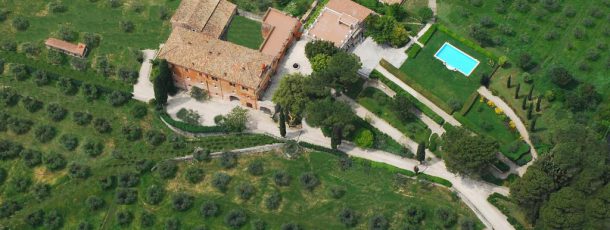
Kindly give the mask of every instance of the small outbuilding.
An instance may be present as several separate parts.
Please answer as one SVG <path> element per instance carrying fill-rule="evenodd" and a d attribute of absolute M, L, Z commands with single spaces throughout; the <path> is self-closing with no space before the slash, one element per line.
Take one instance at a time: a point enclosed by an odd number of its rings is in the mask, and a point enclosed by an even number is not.
<path fill-rule="evenodd" d="M 86 45 L 82 43 L 75 44 L 62 40 L 54 38 L 48 38 L 45 42 L 45 46 L 50 49 L 56 50 L 63 53 L 76 57 L 83 58 L 86 56 L 88 50 Z"/>

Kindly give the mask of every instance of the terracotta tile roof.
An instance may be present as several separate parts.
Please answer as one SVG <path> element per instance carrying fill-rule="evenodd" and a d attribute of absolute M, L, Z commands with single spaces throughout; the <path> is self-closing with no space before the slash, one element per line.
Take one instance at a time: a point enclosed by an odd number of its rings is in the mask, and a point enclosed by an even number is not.
<path fill-rule="evenodd" d="M 228 42 L 178 27 L 174 28 L 170 36 L 159 53 L 159 58 L 165 59 L 169 62 L 186 68 L 191 69 L 233 82 L 254 89 L 258 89 L 263 80 L 262 76 L 266 71 L 270 71 L 270 66 L 274 59 L 272 56 Z"/>
<path fill-rule="evenodd" d="M 350 0 L 330 0 L 325 7 L 332 10 L 342 14 L 346 14 L 351 16 L 359 20 L 360 21 L 362 21 L 371 14 L 373 13 L 373 11 L 361 5 Z"/>
<path fill-rule="evenodd" d="M 225 0 L 182 0 L 177 10 L 174 14 L 171 19 L 172 24 L 178 24 L 190 29 L 215 37 L 219 37 L 228 23 L 236 8 L 236 5 Z"/>
<path fill-rule="evenodd" d="M 313 25 L 307 33 L 315 39 L 320 39 L 333 42 L 338 47 L 342 47 L 344 44 L 353 34 L 358 28 L 355 27 L 366 19 L 371 14 L 375 12 L 350 0 L 330 0 L 320 14 Z"/>
<path fill-rule="evenodd" d="M 394 4 L 400 4 L 405 0 L 379 0 L 383 3 L 391 5 Z"/>
<path fill-rule="evenodd" d="M 82 43 L 75 44 L 65 41 L 53 38 L 49 38 L 45 41 L 45 45 L 47 46 L 65 51 L 81 57 L 85 55 L 86 47 L 86 45 Z"/>
<path fill-rule="evenodd" d="M 260 50 L 263 53 L 276 57 L 280 55 L 286 48 L 287 44 L 294 35 L 299 30 L 301 25 L 299 20 L 284 13 L 278 10 L 273 8 L 269 8 L 263 19 L 263 35 L 266 39 Z"/>

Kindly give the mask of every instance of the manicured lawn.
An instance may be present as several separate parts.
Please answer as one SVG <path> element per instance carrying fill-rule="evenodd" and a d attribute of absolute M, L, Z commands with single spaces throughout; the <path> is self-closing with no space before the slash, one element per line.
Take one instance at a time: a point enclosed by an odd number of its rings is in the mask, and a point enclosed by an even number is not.
<path fill-rule="evenodd" d="M 87 57 L 89 64 L 93 63 L 94 58 L 101 55 L 107 55 L 113 65 L 117 68 L 123 66 L 132 69 L 139 69 L 139 65 L 133 57 L 131 50 L 150 49 L 157 49 L 159 44 L 166 40 L 170 31 L 170 25 L 168 20 L 161 20 L 159 15 L 161 10 L 167 11 L 170 18 L 180 1 L 153 0 L 141 1 L 141 12 L 135 12 L 131 6 L 124 1 L 121 7 L 110 8 L 108 1 L 100 1 L 92 2 L 88 0 L 80 0 L 64 1 L 67 11 L 60 13 L 54 13 L 49 11 L 47 6 L 50 1 L 25 1 L 9 0 L 2 3 L 2 8 L 10 10 L 9 18 L 0 24 L 0 32 L 3 38 L 13 39 L 19 44 L 26 42 L 31 42 L 41 47 L 42 52 L 38 58 L 46 59 L 46 49 L 44 49 L 44 41 L 49 37 L 56 37 L 61 26 L 68 26 L 76 35 L 75 41 L 83 42 L 83 34 L 87 32 L 99 34 L 101 38 L 99 46 L 91 49 Z M 11 20 L 20 15 L 29 21 L 29 27 L 24 31 L 16 31 L 11 25 Z M 134 31 L 127 33 L 122 31 L 119 25 L 120 21 L 131 21 L 134 25 Z"/>
<path fill-rule="evenodd" d="M 411 138 L 418 142 L 428 142 L 431 132 L 423 122 L 417 118 L 410 122 L 404 122 L 396 115 L 391 107 L 392 99 L 379 90 L 374 88 L 368 87 L 363 90 L 357 99 L 358 103 L 370 111 L 386 121 L 391 125 L 399 130 Z"/>
<path fill-rule="evenodd" d="M 608 6 L 598 1 L 559 1 L 559 8 L 555 11 L 549 11 L 544 6 L 544 1 L 526 1 L 523 8 L 530 11 L 517 11 L 517 1 L 511 1 L 503 5 L 508 1 L 498 0 L 481 1 L 482 5 L 476 6 L 467 1 L 450 0 L 439 2 L 438 9 L 440 22 L 465 36 L 469 36 L 469 25 L 479 24 L 483 17 L 489 18 L 493 25 L 488 29 L 490 37 L 501 40 L 500 44 L 490 48 L 499 55 L 507 55 L 515 67 L 518 62 L 520 55 L 525 53 L 530 54 L 538 65 L 533 71 L 538 87 L 545 90 L 552 88 L 552 84 L 546 74 L 551 67 L 558 65 L 565 67 L 577 78 L 581 81 L 595 85 L 598 91 L 606 96 L 610 94 L 610 78 L 607 77 L 609 53 L 607 47 L 610 40 L 610 31 L 607 26 Z M 595 60 L 587 58 L 592 51 L 600 56 Z M 514 35 L 506 35 L 502 31 L 513 30 Z M 576 38 L 576 31 L 582 31 L 582 38 Z M 502 13 L 496 9 L 505 9 L 508 13 Z"/>
<path fill-rule="evenodd" d="M 447 105 L 453 103 L 461 105 L 466 101 L 470 94 L 480 87 L 480 79 L 482 74 L 491 74 L 492 68 L 488 63 L 488 58 L 468 47 L 439 30 L 432 37 L 426 45 L 415 58 L 409 58 L 399 69 L 406 74 L 408 79 L 400 79 L 409 85 L 419 85 L 419 87 L 414 86 L 414 88 L 424 90 L 440 99 L 440 102 L 434 101 L 436 103 L 443 103 Z M 458 72 L 448 70 L 441 62 L 433 56 L 446 41 L 480 61 L 480 63 L 471 75 L 467 77 Z"/>
<path fill-rule="evenodd" d="M 250 0 L 231 0 L 229 1 L 237 5 L 239 9 L 245 10 L 249 12 L 257 14 L 262 16 L 266 11 L 270 7 L 272 7 L 286 12 L 296 17 L 300 17 L 307 11 L 314 0 L 301 0 L 279 1 L 272 1 Z"/>
<path fill-rule="evenodd" d="M 233 17 L 233 18 L 227 29 L 226 36 L 227 41 L 253 49 L 258 50 L 263 41 L 263 38 L 261 32 L 261 23 L 244 17 L 237 15 Z"/>

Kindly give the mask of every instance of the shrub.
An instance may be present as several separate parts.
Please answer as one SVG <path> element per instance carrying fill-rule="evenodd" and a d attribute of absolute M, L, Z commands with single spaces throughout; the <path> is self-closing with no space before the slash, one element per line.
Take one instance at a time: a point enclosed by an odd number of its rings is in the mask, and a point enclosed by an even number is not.
<path fill-rule="evenodd" d="M 31 184 L 32 183 L 30 178 L 24 177 L 16 177 L 18 178 L 13 178 L 12 183 L 11 185 L 14 190 L 20 193 L 24 193 L 27 191 Z"/>
<path fill-rule="evenodd" d="M 9 13 L 10 12 L 6 9 L 0 9 L 0 22 L 2 22 L 6 20 Z"/>
<path fill-rule="evenodd" d="M 85 32 L 83 35 L 83 43 L 85 43 L 89 48 L 93 48 L 99 46 L 99 45 L 101 38 L 99 34 L 91 33 L 89 32 Z"/>
<path fill-rule="evenodd" d="M 116 107 L 119 106 L 123 105 L 131 98 L 131 94 L 125 93 L 118 91 L 114 91 L 109 95 L 108 96 L 108 100 L 111 105 Z"/>
<path fill-rule="evenodd" d="M 152 185 L 146 189 L 145 201 L 149 204 L 155 205 L 160 203 L 163 199 L 165 195 L 165 191 L 162 186 L 156 185 Z"/>
<path fill-rule="evenodd" d="M 408 223 L 416 225 L 420 223 L 424 220 L 425 216 L 425 212 L 424 211 L 419 205 L 411 204 L 406 208 L 406 218 Z"/>
<path fill-rule="evenodd" d="M 12 21 L 12 27 L 18 31 L 24 31 L 28 29 L 30 25 L 29 21 L 25 18 L 21 16 L 16 16 Z"/>
<path fill-rule="evenodd" d="M 166 138 L 165 134 L 155 130 L 151 130 L 146 133 L 146 140 L 150 145 L 157 146 L 165 142 Z"/>
<path fill-rule="evenodd" d="M 169 115 L 165 113 L 158 114 L 162 120 L 166 122 L 170 125 L 178 129 L 186 132 L 195 133 L 217 133 L 226 132 L 225 127 L 219 126 L 206 126 L 194 125 L 183 122 L 177 121 L 172 119 Z"/>
<path fill-rule="evenodd" d="M 236 154 L 232 152 L 224 152 L 221 154 L 220 161 L 220 166 L 226 169 L 229 169 L 235 167 L 237 164 L 237 154 Z"/>
<path fill-rule="evenodd" d="M 54 103 L 52 103 L 47 106 L 47 114 L 49 118 L 53 121 L 58 122 L 62 120 L 66 117 L 68 111 L 64 108 L 59 105 L 60 104 Z"/>
<path fill-rule="evenodd" d="M 193 203 L 194 197 L 191 196 L 184 193 L 177 193 L 172 199 L 172 206 L 175 211 L 183 212 L 191 208 Z"/>
<path fill-rule="evenodd" d="M 369 229 L 372 230 L 385 230 L 389 228 L 389 223 L 387 219 L 382 215 L 381 214 L 377 214 L 370 219 L 369 224 Z"/>
<path fill-rule="evenodd" d="M 124 67 L 120 67 L 117 72 L 117 76 L 120 77 L 118 78 L 125 82 L 133 85 L 133 84 L 137 83 L 138 79 L 138 72 L 132 69 L 122 66 Z"/>
<path fill-rule="evenodd" d="M 61 215 L 56 210 L 52 210 L 45 214 L 43 225 L 44 229 L 54 230 L 57 229 L 61 229 L 63 225 L 63 219 Z"/>
<path fill-rule="evenodd" d="M 203 181 L 204 174 L 203 170 L 200 168 L 198 168 L 193 166 L 188 168 L 187 168 L 184 173 L 185 179 L 189 182 L 193 184 L 199 183 L 202 179 Z"/>
<path fill-rule="evenodd" d="M 25 96 L 21 101 L 21 102 L 26 110 L 31 113 L 34 113 L 41 109 L 43 106 L 43 102 L 40 101 L 32 97 L 28 96 Z"/>
<path fill-rule="evenodd" d="M 71 151 L 77 148 L 79 144 L 79 141 L 77 136 L 72 134 L 65 134 L 61 136 L 59 140 L 60 144 L 67 150 Z"/>
<path fill-rule="evenodd" d="M 128 125 L 122 128 L 122 132 L 126 139 L 130 141 L 134 141 L 139 140 L 142 136 L 142 130 L 140 126 L 133 124 L 129 125 Z"/>
<path fill-rule="evenodd" d="M 222 192 L 225 192 L 229 183 L 231 179 L 231 177 L 227 174 L 222 172 L 218 172 L 214 174 L 212 180 L 212 186 Z"/>
<path fill-rule="evenodd" d="M 49 197 L 51 193 L 51 189 L 50 185 L 42 183 L 40 183 L 34 185 L 32 190 L 33 190 L 34 197 L 38 200 L 41 201 Z"/>
<path fill-rule="evenodd" d="M 455 212 L 450 209 L 445 207 L 440 207 L 442 208 L 438 208 L 435 212 L 438 219 L 442 222 L 444 227 L 450 227 L 456 224 L 457 220 L 457 216 Z"/>
<path fill-rule="evenodd" d="M 0 218 L 6 218 L 11 216 L 16 212 L 22 209 L 22 207 L 18 202 L 11 200 L 4 200 L 2 204 L 0 206 Z"/>
<path fill-rule="evenodd" d="M 38 210 L 29 214 L 25 217 L 25 221 L 30 227 L 34 228 L 38 227 L 42 225 L 44 221 L 44 216 L 45 214 L 43 210 Z"/>
<path fill-rule="evenodd" d="M 148 112 L 148 108 L 144 105 L 140 104 L 137 104 L 133 106 L 131 110 L 131 115 L 134 117 L 132 118 L 140 119 L 146 116 Z"/>
<path fill-rule="evenodd" d="M 50 141 L 56 136 L 57 132 L 56 128 L 50 125 L 41 125 L 34 130 L 34 136 L 38 141 L 42 143 L 46 143 Z"/>
<path fill-rule="evenodd" d="M 26 133 L 30 131 L 32 124 L 33 126 L 33 122 L 29 120 L 17 118 L 10 118 L 9 120 L 8 118 L 8 123 L 7 128 L 14 133 L 18 135 L 21 135 Z"/>
<path fill-rule="evenodd" d="M 28 70 L 25 65 L 21 64 L 10 64 L 8 70 L 8 75 L 12 77 L 18 81 L 21 81 L 26 80 L 29 75 Z"/>
<path fill-rule="evenodd" d="M 109 190 L 113 188 L 114 188 L 115 184 L 116 178 L 115 176 L 105 176 L 98 180 L 98 184 L 99 184 L 101 189 L 104 190 Z"/>
<path fill-rule="evenodd" d="M 140 219 L 141 226 L 145 228 L 148 228 L 154 226 L 155 222 L 155 215 L 149 212 L 145 211 L 143 212 L 142 213 Z"/>
<path fill-rule="evenodd" d="M 273 191 L 265 200 L 265 207 L 270 210 L 274 210 L 278 208 L 281 204 L 282 199 L 281 194 L 277 191 Z"/>
<path fill-rule="evenodd" d="M 209 94 L 204 90 L 198 87 L 194 86 L 191 88 L 190 95 L 191 97 L 196 100 L 201 102 L 206 100 L 209 99 Z"/>
<path fill-rule="evenodd" d="M 83 95 L 87 100 L 92 101 L 97 99 L 100 97 L 101 91 L 96 85 L 87 83 L 85 83 L 81 86 L 81 90 Z"/>
<path fill-rule="evenodd" d="M 85 203 L 87 207 L 90 211 L 95 211 L 99 210 L 104 207 L 105 203 L 105 201 L 101 198 L 97 196 L 93 195 L 91 196 L 90 196 L 86 199 Z"/>
<path fill-rule="evenodd" d="M 255 191 L 255 188 L 250 183 L 244 182 L 240 184 L 239 184 L 236 189 L 236 193 L 238 194 L 239 198 L 243 200 L 247 200 L 251 198 Z"/>
<path fill-rule="evenodd" d="M 126 21 L 121 21 L 119 22 L 119 26 L 122 31 L 126 33 L 129 33 L 134 31 L 135 27 L 134 23 L 128 20 Z"/>
<path fill-rule="evenodd" d="M 9 115 L 5 113 L 0 111 L 0 132 L 4 132 L 8 130 L 7 129 L 8 123 L 11 118 L 10 115 Z"/>
<path fill-rule="evenodd" d="M 92 140 L 88 141 L 82 146 L 83 152 L 87 155 L 91 157 L 94 157 L 100 155 L 103 151 L 104 147 L 103 143 L 102 143 L 98 141 L 90 141 Z"/>
<path fill-rule="evenodd" d="M 126 227 L 124 226 L 129 226 L 133 220 L 133 215 L 130 211 L 126 210 L 119 210 L 116 215 L 117 223 L 121 226 Z"/>
<path fill-rule="evenodd" d="M 23 150 L 23 146 L 20 144 L 11 141 L 5 140 L 0 140 L 0 159 L 11 159 L 18 156 Z"/>
<path fill-rule="evenodd" d="M 178 167 L 175 161 L 169 160 L 167 160 L 162 162 L 157 165 L 157 170 L 159 174 L 159 176 L 163 179 L 170 179 L 174 178 Z"/>
<path fill-rule="evenodd" d="M 281 225 L 280 229 L 283 230 L 303 230 L 303 228 L 299 225 L 295 223 L 285 223 Z"/>
<path fill-rule="evenodd" d="M 122 0 L 108 0 L 108 3 L 111 8 L 117 8 L 122 6 L 124 4 L 120 1 Z"/>
<path fill-rule="evenodd" d="M 137 190 L 133 189 L 119 188 L 116 191 L 115 196 L 115 200 L 117 204 L 133 204 L 137 199 Z"/>
<path fill-rule="evenodd" d="M 286 171 L 282 170 L 278 170 L 273 173 L 273 177 L 274 181 L 277 186 L 287 186 L 290 184 L 291 178 L 289 174 Z"/>
<path fill-rule="evenodd" d="M 264 173 L 264 169 L 263 162 L 261 161 L 255 161 L 253 162 L 252 162 L 248 165 L 247 170 L 251 175 L 256 176 L 260 176 Z"/>
<path fill-rule="evenodd" d="M 317 186 L 318 186 L 320 182 L 316 175 L 312 172 L 304 172 L 300 177 L 300 181 L 302 186 L 308 190 L 311 191 Z"/>
<path fill-rule="evenodd" d="M 372 147 L 374 142 L 374 138 L 373 134 L 370 130 L 366 129 L 364 129 L 357 133 L 354 141 L 356 145 L 362 148 L 370 148 Z"/>
<path fill-rule="evenodd" d="M 243 210 L 235 209 L 229 212 L 225 218 L 225 224 L 226 224 L 232 228 L 236 229 L 241 227 L 245 224 L 247 220 L 247 216 L 245 212 Z"/>
<path fill-rule="evenodd" d="M 49 63 L 55 65 L 60 65 L 64 63 L 65 63 L 66 57 L 66 55 L 58 51 L 54 50 L 48 50 L 47 52 L 47 56 L 46 58 Z"/>
<path fill-rule="evenodd" d="M 97 118 L 93 120 L 93 125 L 96 131 L 101 134 L 111 132 L 112 129 L 110 124 L 106 119 L 102 118 Z"/>
<path fill-rule="evenodd" d="M 164 228 L 166 230 L 176 230 L 180 229 L 180 224 L 179 220 L 175 217 L 170 217 L 170 218 L 166 220 Z"/>
<path fill-rule="evenodd" d="M 337 199 L 338 199 L 344 196 L 346 192 L 346 189 L 343 187 L 338 186 L 334 186 L 330 188 L 329 192 L 332 198 Z"/>
<path fill-rule="evenodd" d="M 147 159 L 142 159 L 135 162 L 135 170 L 141 175 L 149 171 L 154 167 L 155 163 L 154 161 Z"/>
<path fill-rule="evenodd" d="M 92 115 L 86 112 L 74 112 L 73 115 L 73 120 L 77 125 L 84 126 L 90 123 L 92 119 Z"/>
<path fill-rule="evenodd" d="M 20 96 L 14 89 L 10 88 L 1 88 L 0 91 L 0 103 L 2 103 L 4 105 L 11 107 L 15 105 L 19 102 Z"/>
<path fill-rule="evenodd" d="M 42 153 L 38 151 L 29 149 L 25 149 L 20 152 L 21 157 L 23 160 L 25 165 L 28 167 L 32 168 L 42 163 Z"/>
<path fill-rule="evenodd" d="M 217 216 L 219 213 L 219 206 L 216 202 L 212 201 L 207 201 L 202 204 L 200 209 L 200 213 L 204 218 Z"/>
<path fill-rule="evenodd" d="M 80 222 L 77 228 L 77 230 L 93 230 L 93 225 L 85 221 L 84 222 Z"/>
<path fill-rule="evenodd" d="M 66 166 L 67 163 L 64 156 L 60 154 L 51 152 L 45 157 L 44 162 L 47 168 L 51 171 L 56 171 L 62 169 Z"/>
<path fill-rule="evenodd" d="M 331 42 L 320 40 L 314 40 L 316 41 L 309 42 L 306 44 L 305 49 L 305 53 L 307 58 L 311 60 L 314 57 L 319 54 L 324 54 L 329 56 L 333 56 L 335 53 L 339 52 L 339 49 L 335 47 L 335 45 Z"/>
<path fill-rule="evenodd" d="M 8 39 L 3 39 L 0 44 L 0 48 L 5 51 L 12 52 L 18 51 L 17 50 L 17 44 L 14 40 Z"/>
<path fill-rule="evenodd" d="M 66 6 L 60 1 L 55 1 L 48 3 L 48 10 L 53 13 L 62 13 L 66 11 L 67 11 L 67 6 Z"/>
<path fill-rule="evenodd" d="M 357 215 L 354 210 L 347 208 L 345 208 L 341 210 L 338 216 L 341 223 L 342 223 L 347 227 L 354 227 L 357 223 Z"/>
<path fill-rule="evenodd" d="M 119 174 L 118 179 L 118 186 L 121 187 L 135 187 L 139 183 L 140 179 L 138 175 L 137 174 L 128 172 L 129 173 L 123 173 Z"/>
<path fill-rule="evenodd" d="M 66 25 L 61 25 L 57 33 L 60 39 L 67 41 L 75 41 L 77 37 L 78 34 L 72 29 Z"/>
<path fill-rule="evenodd" d="M 70 177 L 75 178 L 84 179 L 88 177 L 91 173 L 90 167 L 88 166 L 75 163 L 72 163 L 69 167 L 68 174 L 69 172 Z"/>
<path fill-rule="evenodd" d="M 58 79 L 57 86 L 60 90 L 60 91 L 66 95 L 74 95 L 78 90 L 78 89 L 75 82 L 72 80 L 68 78 L 64 77 L 61 77 Z"/>
<path fill-rule="evenodd" d="M 255 230 L 263 230 L 267 229 L 267 225 L 266 222 L 260 219 L 256 219 L 252 221 L 252 229 Z"/>
<path fill-rule="evenodd" d="M 566 88 L 572 85 L 572 84 L 575 80 L 571 73 L 566 69 L 562 67 L 554 66 L 556 67 L 553 67 L 549 70 L 548 75 L 552 82 L 556 85 L 562 88 Z"/>
<path fill-rule="evenodd" d="M 420 52 L 422 48 L 419 45 L 415 44 L 411 46 L 407 51 L 408 58 L 415 58 L 419 52 Z"/>
<path fill-rule="evenodd" d="M 194 152 L 192 157 L 198 161 L 208 161 L 212 158 L 210 156 L 210 152 L 209 150 L 205 150 L 200 148 L 197 148 Z"/>
<path fill-rule="evenodd" d="M 179 119 L 189 124 L 191 124 L 195 125 L 199 124 L 200 116 L 196 111 L 189 109 L 181 108 L 176 115 L 178 119 Z"/>

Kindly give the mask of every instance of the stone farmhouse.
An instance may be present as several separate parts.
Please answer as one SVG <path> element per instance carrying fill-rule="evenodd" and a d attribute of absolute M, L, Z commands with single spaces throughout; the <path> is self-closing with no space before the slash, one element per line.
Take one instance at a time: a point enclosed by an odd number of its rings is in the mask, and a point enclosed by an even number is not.
<path fill-rule="evenodd" d="M 230 22 L 237 11 L 235 5 L 225 0 L 183 0 L 171 20 L 172 26 L 172 32 L 158 54 L 158 58 L 167 59 L 176 86 L 188 90 L 192 87 L 198 87 L 207 91 L 211 97 L 221 98 L 230 101 L 239 101 L 241 105 L 271 113 L 274 109 L 261 106 L 259 102 L 270 82 L 285 51 L 300 34 L 301 23 L 296 19 L 278 10 L 271 8 L 266 12 L 262 20 L 262 35 L 264 40 L 258 51 L 226 41 L 222 39 Z"/>
<path fill-rule="evenodd" d="M 350 49 L 360 42 L 364 40 L 363 32 L 365 19 L 374 12 L 371 10 L 350 0 L 330 0 L 325 6 L 306 34 L 309 38 L 324 40 L 333 42 L 336 47 L 343 49 Z"/>
<path fill-rule="evenodd" d="M 88 50 L 86 45 L 82 43 L 75 44 L 62 40 L 54 38 L 49 38 L 45 41 L 45 45 L 48 49 L 52 49 L 66 54 L 72 56 L 76 57 L 83 58 L 86 56 Z"/>

